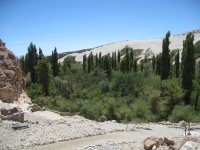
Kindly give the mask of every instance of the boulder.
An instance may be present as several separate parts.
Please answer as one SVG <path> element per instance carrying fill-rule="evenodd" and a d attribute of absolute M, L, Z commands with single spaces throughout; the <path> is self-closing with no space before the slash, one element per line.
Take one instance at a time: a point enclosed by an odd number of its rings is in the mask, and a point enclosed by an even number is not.
<path fill-rule="evenodd" d="M 17 113 L 13 113 L 15 114 L 5 116 L 1 115 L 1 118 L 4 120 L 9 120 L 21 122 L 24 122 L 24 113 L 23 112 L 19 112 Z"/>
<path fill-rule="evenodd" d="M 152 149 L 154 146 L 157 147 L 159 146 L 159 139 L 155 137 L 149 137 L 145 139 L 144 142 L 144 149 L 147 150 L 152 150 Z"/>
<path fill-rule="evenodd" d="M 164 143 L 166 143 L 168 145 L 174 145 L 175 143 L 173 140 L 168 138 L 164 137 Z"/>
<path fill-rule="evenodd" d="M 30 106 L 29 109 L 31 112 L 40 111 L 42 110 L 42 108 L 36 104 L 34 104 Z"/>
<path fill-rule="evenodd" d="M 179 149 L 182 150 L 199 150 L 200 148 L 200 143 L 192 141 L 188 141 Z"/>
<path fill-rule="evenodd" d="M 5 47 L 5 42 L 4 44 L 0 38 L 0 40 L 0 80 L 0 98 L 3 102 L 10 103 L 14 101 L 15 100 L 17 100 L 20 95 L 21 94 L 25 84 L 24 82 L 22 68 L 21 70 L 21 65 L 20 61 L 16 58 L 14 54 Z"/>
<path fill-rule="evenodd" d="M 1 108 L 1 109 L 0 113 L 1 112 L 0 118 L 3 120 L 11 120 L 20 122 L 24 122 L 24 114 L 21 110 L 16 107 L 10 107 L 10 108 L 8 107 L 6 108 Z"/>
<path fill-rule="evenodd" d="M 8 116 L 6 115 L 11 115 L 18 112 L 18 111 L 17 107 L 15 107 L 8 109 L 2 108 L 1 111 L 1 115 Z"/>

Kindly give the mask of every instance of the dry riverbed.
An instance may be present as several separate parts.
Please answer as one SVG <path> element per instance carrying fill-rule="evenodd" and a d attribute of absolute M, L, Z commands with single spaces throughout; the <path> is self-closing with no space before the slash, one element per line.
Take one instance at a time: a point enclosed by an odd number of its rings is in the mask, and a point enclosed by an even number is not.
<path fill-rule="evenodd" d="M 34 149 L 43 150 L 47 149 L 49 150 L 58 149 L 58 150 L 71 149 L 123 149 L 126 147 L 130 149 L 143 149 L 143 142 L 145 138 L 150 136 L 165 137 L 169 137 L 177 140 L 183 137 L 184 129 L 180 128 L 180 124 L 163 123 L 159 124 L 150 123 L 148 124 L 127 124 L 117 123 L 114 121 L 98 122 L 89 120 L 77 115 L 75 116 L 61 116 L 58 114 L 48 111 L 39 111 L 35 112 L 26 112 L 25 117 L 26 123 L 22 123 L 29 126 L 29 128 L 14 131 L 11 126 L 17 122 L 12 121 L 2 121 L 0 124 L 0 149 Z M 191 126 L 194 127 L 196 131 L 200 131 L 199 130 L 200 125 L 194 124 Z"/>

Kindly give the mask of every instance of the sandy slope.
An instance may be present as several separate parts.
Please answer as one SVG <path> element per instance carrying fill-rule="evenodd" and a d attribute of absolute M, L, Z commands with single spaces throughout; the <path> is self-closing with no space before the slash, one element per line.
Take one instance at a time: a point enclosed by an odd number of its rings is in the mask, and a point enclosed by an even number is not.
<path fill-rule="evenodd" d="M 144 57 L 145 51 L 148 50 L 152 51 L 155 55 L 159 54 L 161 52 L 162 48 L 162 39 L 164 38 L 157 38 L 157 39 L 139 40 L 130 40 L 117 42 L 109 44 L 108 44 L 94 48 L 90 51 L 85 52 L 81 53 L 76 53 L 68 54 L 75 57 L 76 61 L 82 62 L 83 56 L 85 54 L 88 56 L 90 53 L 91 52 L 94 54 L 101 52 L 103 56 L 104 55 L 123 49 L 126 46 L 132 47 L 134 49 L 142 49 L 144 50 L 142 55 L 139 57 Z M 185 40 L 186 34 L 180 34 L 178 35 L 171 35 L 170 40 L 170 48 L 171 50 L 176 49 L 182 49 L 183 47 L 183 40 Z M 200 40 L 200 30 L 198 30 L 194 33 L 195 37 L 194 43 L 195 43 Z M 63 62 L 64 60 L 68 55 L 67 56 L 63 57 L 64 58 L 59 59 L 59 62 Z"/>

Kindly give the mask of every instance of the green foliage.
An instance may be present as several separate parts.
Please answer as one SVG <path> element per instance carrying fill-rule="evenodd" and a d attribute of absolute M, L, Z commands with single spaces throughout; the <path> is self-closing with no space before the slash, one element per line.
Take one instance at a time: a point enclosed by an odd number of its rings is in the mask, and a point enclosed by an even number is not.
<path fill-rule="evenodd" d="M 199 122 L 200 120 L 200 114 L 193 109 L 190 105 L 186 106 L 182 105 L 176 105 L 173 111 L 172 110 L 172 115 L 169 116 L 169 120 L 172 122 L 178 122 L 183 120 L 187 122 Z"/>
<path fill-rule="evenodd" d="M 140 122 L 147 122 L 151 120 L 152 113 L 151 115 L 151 113 L 148 105 L 145 101 L 141 100 L 138 100 L 134 102 L 131 107 L 132 108 L 133 120 L 133 121 Z"/>
<path fill-rule="evenodd" d="M 31 42 L 28 48 L 27 58 L 27 62 L 28 68 L 27 72 L 30 71 L 31 79 L 33 83 L 36 83 L 37 82 L 36 69 L 35 69 L 37 64 L 38 58 L 38 56 L 37 52 L 36 45 L 32 45 L 34 44 Z"/>
<path fill-rule="evenodd" d="M 195 50 L 195 58 L 199 58 L 200 56 L 200 40 L 196 42 L 194 46 Z"/>
<path fill-rule="evenodd" d="M 177 79 L 179 76 L 179 68 L 180 64 L 179 59 L 179 50 L 175 56 L 175 72 Z"/>
<path fill-rule="evenodd" d="M 29 97 L 33 100 L 34 100 L 38 97 L 42 95 L 42 86 L 36 83 L 35 84 L 31 84 L 27 89 L 27 93 Z"/>
<path fill-rule="evenodd" d="M 56 76 L 58 76 L 59 72 L 58 56 L 57 50 L 55 46 L 54 52 L 53 50 L 51 58 L 51 65 L 54 78 Z"/>
<path fill-rule="evenodd" d="M 45 58 L 41 58 L 38 63 L 37 67 L 38 79 L 39 82 L 42 86 L 42 90 L 45 95 L 48 95 L 49 93 L 49 87 L 50 77 L 50 73 L 48 63 L 46 59 Z"/>
<path fill-rule="evenodd" d="M 196 66 L 196 79 L 193 77 L 193 84 L 191 90 L 191 98 L 190 105 L 186 107 L 182 106 L 184 94 L 186 95 L 182 89 L 181 82 L 182 78 L 179 74 L 179 54 L 175 49 L 171 54 L 170 52 L 171 60 L 168 54 L 169 50 L 169 32 L 163 40 L 163 54 L 160 54 L 152 58 L 146 55 L 144 59 L 138 61 L 138 56 L 144 50 L 133 50 L 132 48 L 126 47 L 116 54 L 116 52 L 102 56 L 100 52 L 94 56 L 91 52 L 87 59 L 86 55 L 83 56 L 83 64 L 75 61 L 75 57 L 68 56 L 62 64 L 53 65 L 54 60 L 57 54 L 57 49 L 53 51 L 52 57 L 44 57 L 40 48 L 38 57 L 36 47 L 32 43 L 25 58 L 20 58 L 26 75 L 25 77 L 28 95 L 30 96 L 34 103 L 55 110 L 64 112 L 77 113 L 87 118 L 99 121 L 114 120 L 125 123 L 130 122 L 143 122 L 169 120 L 176 122 L 183 119 L 187 121 L 191 121 L 196 122 L 200 119 L 198 111 L 200 110 L 200 77 L 200 64 Z M 184 70 L 191 62 L 187 62 L 188 56 L 191 52 L 192 45 L 191 47 L 192 36 L 186 38 L 184 45 L 183 55 L 182 59 L 183 63 L 180 69 Z M 35 85 L 31 81 L 31 76 L 30 59 L 34 54 L 34 61 L 38 63 L 32 63 L 34 67 L 37 71 L 35 75 Z M 164 71 L 165 77 L 159 77 L 164 75 L 162 65 L 164 59 L 165 61 L 165 68 L 170 69 L 170 75 L 166 75 L 169 71 Z M 170 59 L 170 68 L 168 65 L 169 61 Z M 140 66 L 141 71 L 139 71 L 138 66 Z M 184 88 L 187 92 L 189 88 Z M 34 52 L 30 51 L 34 48 Z M 188 76 L 183 80 L 188 79 Z M 48 71 L 50 67 L 52 70 Z M 56 72 L 57 68 L 59 73 Z"/>
<path fill-rule="evenodd" d="M 188 33 L 186 37 L 186 41 L 185 39 L 183 43 L 182 62 L 182 86 L 185 91 L 185 95 L 184 98 L 185 104 L 190 104 L 191 102 L 192 83 L 192 82 L 195 76 L 195 63 L 194 46 L 193 42 L 194 40 L 194 35 L 192 33 Z"/>
<path fill-rule="evenodd" d="M 84 74 L 86 71 L 87 61 L 86 54 L 83 56 L 83 65 L 82 63 Z"/>
<path fill-rule="evenodd" d="M 139 94 L 142 90 L 143 86 L 142 77 L 135 73 L 123 74 L 119 73 L 118 76 L 117 74 L 114 80 L 113 79 L 112 90 L 118 94 L 118 93 L 122 96 L 133 95 L 136 97 L 138 97 Z"/>
<path fill-rule="evenodd" d="M 170 59 L 169 50 L 170 52 L 169 48 L 170 40 L 169 42 L 170 35 L 170 31 L 168 31 L 165 38 L 163 39 L 162 50 L 162 61 L 161 65 L 162 63 L 161 72 L 161 79 L 163 80 L 168 79 L 168 77 L 170 73 Z"/>

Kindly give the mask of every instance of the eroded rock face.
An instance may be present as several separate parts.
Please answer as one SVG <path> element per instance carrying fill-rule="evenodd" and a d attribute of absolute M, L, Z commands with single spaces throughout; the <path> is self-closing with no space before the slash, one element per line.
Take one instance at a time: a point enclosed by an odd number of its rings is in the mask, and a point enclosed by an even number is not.
<path fill-rule="evenodd" d="M 14 101 L 15 100 L 17 100 L 20 95 L 21 94 L 24 87 L 24 83 L 23 74 L 20 61 L 16 58 L 14 54 L 5 47 L 5 42 L 4 44 L 0 38 L 0 98 L 3 102 L 10 103 Z"/>

